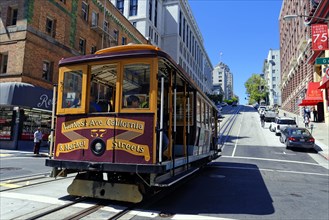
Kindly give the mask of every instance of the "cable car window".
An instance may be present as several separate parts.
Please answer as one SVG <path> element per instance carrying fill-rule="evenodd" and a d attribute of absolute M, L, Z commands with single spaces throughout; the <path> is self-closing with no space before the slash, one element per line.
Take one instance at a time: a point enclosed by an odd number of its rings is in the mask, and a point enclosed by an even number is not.
<path fill-rule="evenodd" d="M 197 122 L 201 122 L 201 101 L 200 97 L 197 97 L 197 109 L 196 118 Z"/>
<path fill-rule="evenodd" d="M 205 121 L 205 105 L 204 100 L 201 100 L 201 124 L 204 125 Z"/>
<path fill-rule="evenodd" d="M 93 65 L 91 68 L 91 79 L 89 107 L 89 112 L 107 112 L 114 111 L 115 90 L 117 78 L 117 64 L 107 64 L 105 65 Z"/>
<path fill-rule="evenodd" d="M 64 72 L 64 79 L 62 83 L 63 87 L 62 108 L 81 108 L 81 103 L 82 83 L 82 75 L 83 71 L 81 70 L 77 70 L 75 71 L 70 71 Z"/>
<path fill-rule="evenodd" d="M 122 97 L 122 108 L 150 108 L 148 103 L 149 99 L 150 87 L 150 64 L 129 64 L 124 66 L 123 82 Z"/>
<path fill-rule="evenodd" d="M 206 128 L 209 128 L 209 106 L 206 102 L 205 104 L 205 118 Z"/>

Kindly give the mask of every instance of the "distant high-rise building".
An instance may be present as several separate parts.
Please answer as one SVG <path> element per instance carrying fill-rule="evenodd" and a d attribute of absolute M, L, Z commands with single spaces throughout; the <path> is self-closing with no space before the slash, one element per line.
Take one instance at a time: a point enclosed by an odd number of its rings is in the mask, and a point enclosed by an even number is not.
<path fill-rule="evenodd" d="M 213 67 L 204 47 L 202 35 L 199 29 L 187 0 L 145 0 L 141 1 L 133 0 L 110 0 L 116 7 L 144 36 L 148 38 L 149 42 L 158 46 L 170 55 L 190 76 L 201 89 L 208 94 L 212 93 L 212 73 Z"/>
<path fill-rule="evenodd" d="M 263 70 L 264 75 L 264 79 L 266 80 L 269 91 L 268 98 L 268 104 L 271 106 L 281 106 L 281 86 L 280 88 L 281 83 L 280 64 L 280 50 L 274 50 L 270 49 L 268 53 L 267 59 L 265 60 Z"/>
<path fill-rule="evenodd" d="M 215 89 L 215 93 L 217 93 L 221 90 L 219 89 L 218 89 L 220 86 L 223 95 L 223 99 L 232 99 L 234 95 L 233 90 L 233 75 L 230 70 L 228 66 L 222 62 L 221 62 L 217 65 L 216 65 L 213 71 L 213 86 L 216 90 Z"/>

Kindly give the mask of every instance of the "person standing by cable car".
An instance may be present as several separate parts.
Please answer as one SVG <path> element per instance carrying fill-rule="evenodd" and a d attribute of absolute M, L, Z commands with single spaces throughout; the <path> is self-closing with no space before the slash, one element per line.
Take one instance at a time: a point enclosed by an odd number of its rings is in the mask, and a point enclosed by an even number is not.
<path fill-rule="evenodd" d="M 41 129 L 39 126 L 36 131 L 34 133 L 34 153 L 35 155 L 39 155 L 39 152 L 42 139 L 42 134 Z"/>

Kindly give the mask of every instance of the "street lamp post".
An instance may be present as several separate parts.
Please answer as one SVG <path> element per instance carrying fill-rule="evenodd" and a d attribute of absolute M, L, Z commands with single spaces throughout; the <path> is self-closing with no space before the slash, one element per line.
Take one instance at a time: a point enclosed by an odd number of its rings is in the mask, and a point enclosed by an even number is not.
<path fill-rule="evenodd" d="M 309 18 L 313 18 L 329 22 L 329 19 L 324 18 L 320 17 L 312 16 L 304 15 L 292 14 L 290 15 L 286 15 L 283 17 L 283 21 L 284 19 L 285 21 L 300 17 L 303 18 L 301 17 Z"/>

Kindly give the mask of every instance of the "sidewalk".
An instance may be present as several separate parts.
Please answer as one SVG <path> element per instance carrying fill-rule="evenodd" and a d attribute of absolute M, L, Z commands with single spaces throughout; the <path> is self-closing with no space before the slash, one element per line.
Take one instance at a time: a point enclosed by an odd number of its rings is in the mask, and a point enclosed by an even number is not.
<path fill-rule="evenodd" d="M 23 150 L 21 149 L 14 150 L 8 149 L 4 149 L 0 148 L 0 158 L 13 156 L 18 157 L 48 157 L 49 153 L 49 149 L 46 147 L 41 147 L 39 152 L 40 154 L 41 155 L 37 156 L 33 153 L 33 147 L 31 148 L 27 147 L 29 148 Z"/>
<path fill-rule="evenodd" d="M 315 122 L 311 121 L 310 126 L 310 128 L 313 124 L 313 130 L 309 129 L 315 139 L 316 148 L 315 150 L 322 156 L 328 160 L 329 160 L 329 129 L 328 125 L 323 122 Z M 279 115 L 280 117 L 284 116 L 284 112 L 286 116 L 286 117 L 290 117 L 295 118 L 296 121 L 298 126 L 301 127 L 305 128 L 305 126 L 303 122 L 303 118 L 301 116 L 279 109 Z"/>

